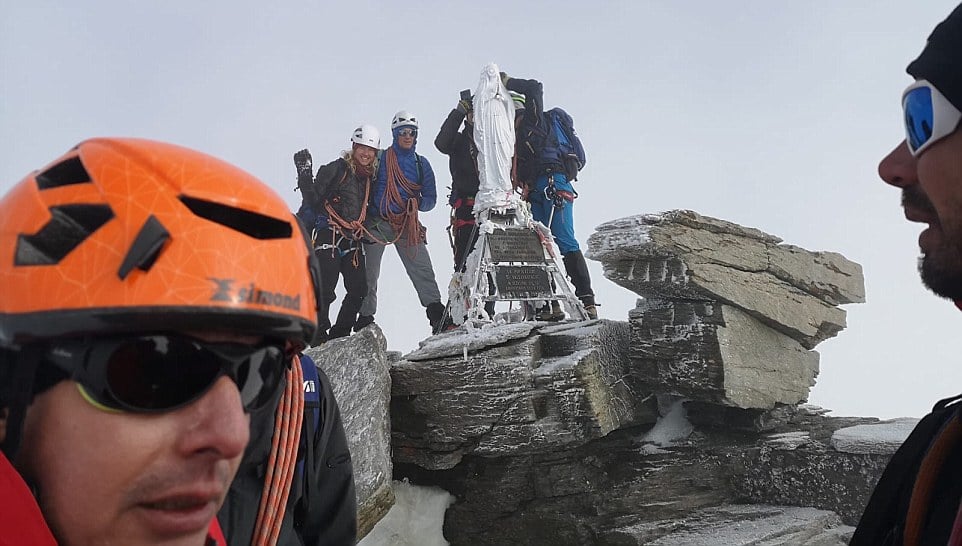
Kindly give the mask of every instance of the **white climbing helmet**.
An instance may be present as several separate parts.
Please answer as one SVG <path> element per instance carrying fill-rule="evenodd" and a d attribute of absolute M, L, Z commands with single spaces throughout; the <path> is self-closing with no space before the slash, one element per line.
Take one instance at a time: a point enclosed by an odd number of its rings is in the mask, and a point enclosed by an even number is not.
<path fill-rule="evenodd" d="M 418 123 L 415 116 L 407 111 L 403 110 L 395 113 L 391 126 L 392 130 L 402 126 L 413 126 L 414 128 L 418 128 Z"/>
<path fill-rule="evenodd" d="M 379 148 L 380 144 L 380 135 L 378 129 L 371 125 L 364 124 L 355 129 L 352 136 L 351 141 L 354 143 L 375 148 Z"/>

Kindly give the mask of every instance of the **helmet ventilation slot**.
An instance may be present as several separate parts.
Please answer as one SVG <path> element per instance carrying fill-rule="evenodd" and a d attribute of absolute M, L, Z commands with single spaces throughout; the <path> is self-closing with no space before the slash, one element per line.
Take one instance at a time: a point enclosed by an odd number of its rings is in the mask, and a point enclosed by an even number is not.
<path fill-rule="evenodd" d="M 15 254 L 15 266 L 41 265 L 50 265 L 58 263 L 69 253 L 114 216 L 110 206 L 101 204 L 75 204 L 56 206 L 50 209 L 51 219 L 37 233 L 30 235 L 19 234 Z"/>
<path fill-rule="evenodd" d="M 51 167 L 36 177 L 38 187 L 42 190 L 52 188 L 74 184 L 87 183 L 91 181 L 90 177 L 79 157 L 72 157 Z"/>
<path fill-rule="evenodd" d="M 257 239 L 290 239 L 293 233 L 291 223 L 268 216 L 234 207 L 183 195 L 179 198 L 194 214 L 200 217 L 219 224 Z"/>

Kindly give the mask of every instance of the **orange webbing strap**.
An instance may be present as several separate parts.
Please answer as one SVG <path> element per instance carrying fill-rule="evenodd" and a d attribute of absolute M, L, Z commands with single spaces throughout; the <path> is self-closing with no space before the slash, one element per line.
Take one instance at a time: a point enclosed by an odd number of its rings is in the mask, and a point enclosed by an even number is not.
<path fill-rule="evenodd" d="M 272 546 L 276 544 L 284 517 L 288 498 L 291 488 L 296 462 L 304 411 L 303 373 L 298 356 L 294 355 L 292 365 L 287 374 L 287 384 L 277 409 L 271 450 L 260 504 L 252 538 L 252 545 L 261 546 Z M 309 460 L 304 464 L 313 464 Z"/>

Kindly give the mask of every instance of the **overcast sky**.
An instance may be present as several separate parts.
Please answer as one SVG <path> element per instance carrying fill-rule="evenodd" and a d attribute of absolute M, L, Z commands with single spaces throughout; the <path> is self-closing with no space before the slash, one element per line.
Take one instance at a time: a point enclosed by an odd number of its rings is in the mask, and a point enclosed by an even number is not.
<path fill-rule="evenodd" d="M 877 179 L 877 161 L 903 137 L 899 96 L 910 80 L 903 67 L 919 53 L 929 32 L 957 4 L 952 0 L 736 1 L 369 2 L 280 2 L 168 0 L 162 2 L 10 0 L 0 3 L 0 192 L 84 139 L 95 136 L 138 136 L 194 147 L 238 165 L 272 185 L 294 209 L 298 207 L 292 152 L 308 146 L 320 166 L 348 146 L 352 129 L 371 122 L 387 135 L 393 112 L 406 108 L 422 120 L 418 151 L 430 160 L 438 177 L 441 206 L 422 217 L 443 294 L 453 266 L 446 233 L 447 158 L 433 148 L 433 137 L 463 88 L 475 88 L 482 66 L 493 61 L 511 75 L 542 80 L 547 106 L 562 106 L 573 115 L 589 161 L 577 184 L 576 228 L 583 247 L 597 224 L 631 215 L 683 208 L 762 230 L 808 250 L 833 250 L 864 266 L 868 303 L 847 305 L 849 327 L 818 347 L 822 370 L 810 402 L 835 410 L 835 415 L 921 416 L 937 399 L 962 392 L 960 312 L 923 289 L 916 272 L 918 226 L 904 221 L 897 192 Z M 427 321 L 393 249 L 385 254 L 377 319 L 388 336 L 390 348 L 407 352 L 429 333 Z M 637 297 L 603 278 L 599 263 L 589 262 L 602 317 L 625 320 Z"/>

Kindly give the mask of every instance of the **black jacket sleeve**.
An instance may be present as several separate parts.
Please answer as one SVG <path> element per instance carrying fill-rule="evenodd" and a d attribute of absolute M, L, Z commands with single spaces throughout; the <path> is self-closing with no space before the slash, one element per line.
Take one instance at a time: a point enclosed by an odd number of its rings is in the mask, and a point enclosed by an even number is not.
<path fill-rule="evenodd" d="M 302 195 L 302 198 L 305 204 L 313 211 L 321 210 L 319 203 L 319 195 L 316 193 L 314 181 L 310 173 L 306 172 L 298 173 L 298 187 Z"/>
<path fill-rule="evenodd" d="M 543 86 L 541 82 L 533 79 L 529 79 L 509 78 L 506 84 L 506 89 L 525 95 L 525 108 L 527 113 L 534 114 L 535 119 L 540 119 L 543 109 Z"/>
<path fill-rule="evenodd" d="M 449 114 L 443 123 L 435 140 L 435 147 L 442 153 L 446 155 L 451 155 L 454 151 L 460 127 L 465 118 L 465 114 L 461 113 L 458 109 L 453 109 Z"/>

